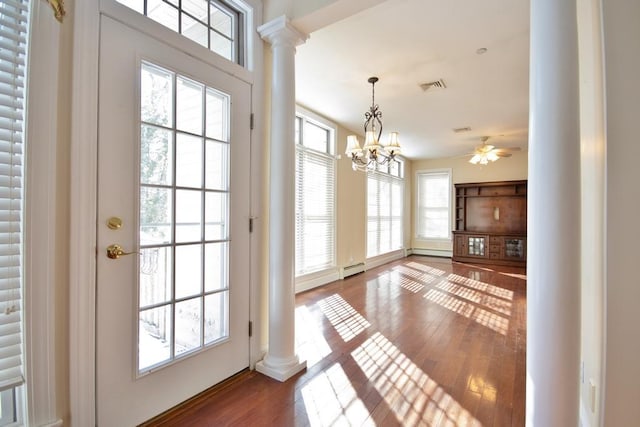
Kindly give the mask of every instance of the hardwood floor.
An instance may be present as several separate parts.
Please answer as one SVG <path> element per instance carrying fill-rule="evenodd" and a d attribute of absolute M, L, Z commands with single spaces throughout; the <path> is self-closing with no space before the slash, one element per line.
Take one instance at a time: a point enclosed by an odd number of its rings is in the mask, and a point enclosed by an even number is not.
<path fill-rule="evenodd" d="M 254 372 L 246 371 L 181 407 L 145 424 L 149 426 L 336 426 L 524 426 L 525 414 L 526 290 L 525 268 L 477 266 L 452 262 L 447 259 L 412 256 L 296 296 L 296 341 L 300 357 L 307 360 L 307 369 L 284 384 Z"/>

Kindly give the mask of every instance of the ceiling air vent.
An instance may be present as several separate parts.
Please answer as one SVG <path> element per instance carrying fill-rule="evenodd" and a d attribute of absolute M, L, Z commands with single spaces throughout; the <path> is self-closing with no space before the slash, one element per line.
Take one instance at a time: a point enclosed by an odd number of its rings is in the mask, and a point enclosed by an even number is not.
<path fill-rule="evenodd" d="M 467 132 L 471 131 L 471 127 L 467 127 L 469 126 L 465 127 L 455 128 L 453 130 L 454 133 L 460 133 Z"/>
<path fill-rule="evenodd" d="M 422 90 L 425 91 L 436 88 L 442 89 L 446 88 L 446 85 L 443 79 L 438 79 L 440 80 L 424 83 L 423 83 L 419 85 Z"/>

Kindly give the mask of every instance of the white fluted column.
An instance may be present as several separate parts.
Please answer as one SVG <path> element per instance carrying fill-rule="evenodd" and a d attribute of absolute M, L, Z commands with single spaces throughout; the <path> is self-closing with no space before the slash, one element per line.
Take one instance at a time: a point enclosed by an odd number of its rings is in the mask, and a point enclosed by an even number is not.
<path fill-rule="evenodd" d="M 295 222 L 294 217 L 295 183 L 295 47 L 306 40 L 308 36 L 298 31 L 283 16 L 267 23 L 258 28 L 261 37 L 271 44 L 272 54 L 270 148 L 269 251 L 269 349 L 263 360 L 257 363 L 255 370 L 283 382 L 306 367 L 306 362 L 300 362 L 295 351 L 295 274 L 294 270 L 295 252 Z"/>
<path fill-rule="evenodd" d="M 576 1 L 536 0 L 531 3 L 529 181 L 528 196 L 527 373 L 527 406 L 526 425 L 530 427 L 562 427 L 577 426 L 579 420 L 580 315 L 580 166 L 578 57 Z"/>

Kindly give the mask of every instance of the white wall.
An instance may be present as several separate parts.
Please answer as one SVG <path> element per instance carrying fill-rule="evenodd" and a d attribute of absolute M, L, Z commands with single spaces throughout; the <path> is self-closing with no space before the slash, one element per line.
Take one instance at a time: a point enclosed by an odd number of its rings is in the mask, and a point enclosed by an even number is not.
<path fill-rule="evenodd" d="M 640 212 L 640 168 L 638 164 L 640 149 L 638 126 L 640 115 L 640 27 L 640 1 L 602 1 L 604 33 L 606 112 L 606 206 L 607 210 L 606 225 L 606 362 L 604 426 L 624 426 L 637 425 L 640 415 L 640 322 L 638 318 L 640 299 L 640 281 L 638 277 L 640 230 L 637 222 Z"/>
<path fill-rule="evenodd" d="M 452 240 L 421 240 L 415 238 L 415 228 L 416 172 L 434 169 L 452 169 L 452 184 L 461 183 L 489 182 L 494 181 L 527 180 L 527 152 L 516 152 L 511 157 L 502 159 L 487 165 L 474 165 L 469 163 L 467 157 L 461 157 L 438 159 L 415 160 L 412 162 L 413 172 L 411 176 L 413 192 L 411 210 L 412 214 L 411 229 L 411 248 L 438 251 L 452 251 Z M 451 208 L 452 230 L 454 229 L 453 217 L 454 219 L 455 202 L 452 189 L 452 204 Z"/>

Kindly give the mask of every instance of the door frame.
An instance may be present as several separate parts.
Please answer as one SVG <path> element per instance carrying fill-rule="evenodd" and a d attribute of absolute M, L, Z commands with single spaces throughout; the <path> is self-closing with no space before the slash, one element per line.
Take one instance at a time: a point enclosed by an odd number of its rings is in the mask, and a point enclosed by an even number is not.
<path fill-rule="evenodd" d="M 73 74 L 71 112 L 70 208 L 69 293 L 69 380 L 70 415 L 74 425 L 94 426 L 96 422 L 96 267 L 98 112 L 98 79 L 100 15 L 104 14 L 156 37 L 160 33 L 165 41 L 177 48 L 201 57 L 203 48 L 163 27 L 111 0 L 102 0 L 98 2 L 79 2 L 75 5 L 73 39 Z M 261 184 L 264 171 L 263 116 L 264 69 L 262 43 L 255 28 L 262 22 L 262 3 L 257 0 L 245 0 L 253 9 L 248 15 L 247 35 L 248 69 L 216 58 L 208 58 L 214 66 L 251 84 L 251 111 L 255 114 L 254 127 L 251 133 L 250 152 L 251 175 L 250 180 L 250 216 L 259 219 L 254 222 L 254 230 L 250 237 L 250 319 L 256 326 L 250 341 L 250 365 L 252 369 L 261 357 L 262 344 L 259 276 L 262 264 L 260 250 L 264 228 L 259 217 L 262 212 L 263 200 Z"/>

